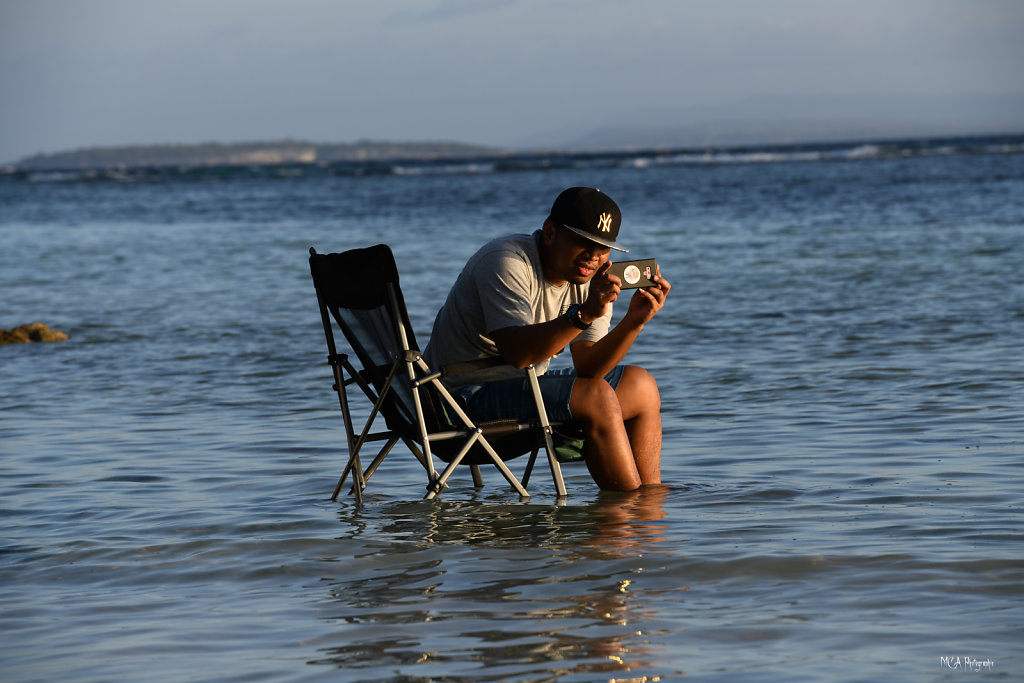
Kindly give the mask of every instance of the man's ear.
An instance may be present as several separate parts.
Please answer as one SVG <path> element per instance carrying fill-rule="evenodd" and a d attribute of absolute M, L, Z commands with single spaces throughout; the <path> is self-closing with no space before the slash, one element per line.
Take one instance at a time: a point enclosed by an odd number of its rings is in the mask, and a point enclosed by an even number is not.
<path fill-rule="evenodd" d="M 542 227 L 542 233 L 545 245 L 549 247 L 554 239 L 557 228 L 550 220 L 545 220 L 545 221 Z"/>

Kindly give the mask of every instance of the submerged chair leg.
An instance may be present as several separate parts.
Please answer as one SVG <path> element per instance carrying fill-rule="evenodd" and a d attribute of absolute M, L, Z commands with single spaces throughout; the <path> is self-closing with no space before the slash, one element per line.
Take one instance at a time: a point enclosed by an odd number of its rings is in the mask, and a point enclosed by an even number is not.
<path fill-rule="evenodd" d="M 448 464 L 439 477 L 428 485 L 428 492 L 425 498 L 429 500 L 434 498 L 437 494 L 447 486 L 447 480 L 455 470 L 465 456 L 472 447 L 474 443 L 480 439 L 481 434 L 478 429 L 465 443 L 459 452 Z"/>
<path fill-rule="evenodd" d="M 531 496 L 505 464 L 483 436 L 481 430 L 477 429 L 470 437 L 459 452 L 449 463 L 434 484 L 428 487 L 428 493 L 424 499 L 433 499 L 446 485 L 448 479 L 475 443 L 479 443 L 487 452 L 490 456 L 492 461 L 515 491 L 523 498 L 527 498 Z"/>
<path fill-rule="evenodd" d="M 365 482 L 358 453 L 351 455 L 335 487 L 331 497 L 332 502 L 337 500 L 340 491 L 349 473 L 352 472 L 353 478 L 353 484 L 352 491 L 355 495 L 358 503 L 362 503 L 362 491 L 365 487 Z"/>
<path fill-rule="evenodd" d="M 373 474 L 384 459 L 391 451 L 399 439 L 399 436 L 393 436 L 388 441 L 375 458 L 362 474 L 362 484 L 361 488 L 365 489 L 368 480 Z M 357 500 L 361 501 L 361 491 L 358 491 L 354 482 L 350 493 L 357 494 Z"/>
<path fill-rule="evenodd" d="M 481 471 L 479 465 L 470 465 L 473 481 L 475 487 L 480 488 L 484 486 Z"/>
<path fill-rule="evenodd" d="M 352 372 L 351 368 L 347 363 L 347 356 L 333 354 L 333 339 L 328 338 L 332 349 L 332 353 L 328 356 L 328 361 L 332 368 L 335 383 L 334 388 L 337 392 L 344 423 L 349 454 L 348 461 L 336 485 L 331 497 L 331 501 L 336 501 L 340 491 L 350 471 L 353 473 L 353 485 L 358 503 L 361 503 L 362 491 L 365 485 L 359 454 L 360 442 L 354 442 L 353 437 L 354 430 L 346 392 L 343 368 L 347 369 Z"/>
<path fill-rule="evenodd" d="M 556 457 L 552 437 L 553 430 L 548 419 L 535 368 L 531 364 L 527 369 L 529 381 L 539 416 L 552 477 L 559 497 L 567 497 L 567 492 L 559 463 Z"/>
<path fill-rule="evenodd" d="M 532 451 L 522 478 L 521 481 L 524 487 L 528 486 L 530 477 L 532 473 L 539 450 L 539 447 L 535 447 Z"/>
<path fill-rule="evenodd" d="M 337 500 L 340 491 L 353 465 L 353 460 L 350 458 L 337 482 L 330 499 L 332 502 Z"/>
<path fill-rule="evenodd" d="M 545 435 L 546 448 L 552 477 L 555 483 L 558 497 L 566 497 L 567 493 L 562 474 L 560 464 L 557 459 L 549 427 L 546 428 Z"/>

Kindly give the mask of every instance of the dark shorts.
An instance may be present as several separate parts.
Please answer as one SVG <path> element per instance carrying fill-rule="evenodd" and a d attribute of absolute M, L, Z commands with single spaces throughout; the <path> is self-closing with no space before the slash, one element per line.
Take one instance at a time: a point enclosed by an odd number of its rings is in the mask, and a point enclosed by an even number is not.
<path fill-rule="evenodd" d="M 468 414 L 474 421 L 483 422 L 493 420 L 512 418 L 532 419 L 538 417 L 528 378 L 524 375 L 522 379 L 517 378 L 462 386 L 453 392 L 463 400 Z M 576 375 L 574 369 L 566 368 L 548 372 L 537 377 L 549 422 L 567 422 L 573 420 L 569 407 L 570 398 Z M 603 377 L 612 387 L 617 388 L 626 366 L 619 365 Z"/>

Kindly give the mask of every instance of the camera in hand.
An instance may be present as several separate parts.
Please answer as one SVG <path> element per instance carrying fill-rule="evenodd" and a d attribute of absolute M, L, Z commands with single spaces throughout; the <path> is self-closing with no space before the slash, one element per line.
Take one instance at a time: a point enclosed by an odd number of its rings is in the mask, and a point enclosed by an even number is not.
<path fill-rule="evenodd" d="M 657 285 L 652 278 L 658 273 L 656 259 L 645 259 L 617 262 L 613 263 L 608 271 L 608 275 L 616 275 L 621 281 L 621 289 L 627 289 L 648 287 Z"/>

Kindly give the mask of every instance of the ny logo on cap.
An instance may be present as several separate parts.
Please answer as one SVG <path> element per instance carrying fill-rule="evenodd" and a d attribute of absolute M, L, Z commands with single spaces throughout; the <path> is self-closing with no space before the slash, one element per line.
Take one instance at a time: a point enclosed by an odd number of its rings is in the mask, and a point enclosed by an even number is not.
<path fill-rule="evenodd" d="M 600 215 L 598 222 L 598 227 L 601 231 L 606 232 L 610 232 L 611 228 L 612 216 L 610 213 L 605 212 Z"/>

